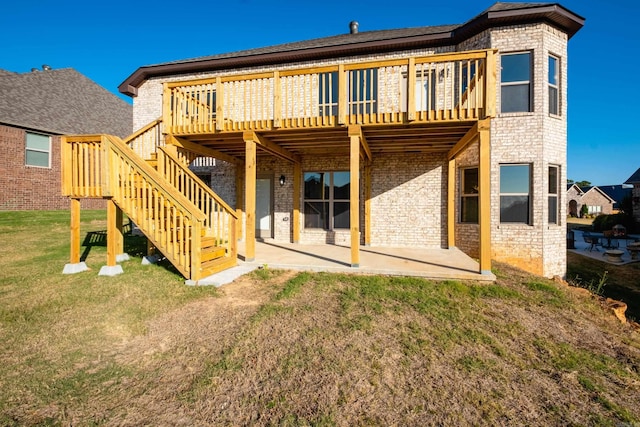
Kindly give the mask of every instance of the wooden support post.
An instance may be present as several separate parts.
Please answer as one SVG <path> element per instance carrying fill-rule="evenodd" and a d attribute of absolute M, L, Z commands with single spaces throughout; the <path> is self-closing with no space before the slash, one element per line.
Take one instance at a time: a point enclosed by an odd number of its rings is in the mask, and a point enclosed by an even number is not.
<path fill-rule="evenodd" d="M 118 235 L 116 219 L 117 215 L 116 212 L 118 208 L 113 200 L 109 199 L 107 202 L 107 267 L 116 266 L 117 245 L 118 241 Z"/>
<path fill-rule="evenodd" d="M 364 229 L 364 246 L 371 246 L 371 180 L 371 161 L 366 161 L 364 169 L 364 184 L 365 198 L 364 202 L 365 206 Z"/>
<path fill-rule="evenodd" d="M 255 257 L 255 236 L 256 204 L 256 143 L 252 140 L 246 140 L 245 173 L 245 197 L 246 221 L 245 242 L 246 246 L 245 261 L 254 261 Z"/>
<path fill-rule="evenodd" d="M 292 223 L 293 243 L 299 243 L 300 239 L 300 209 L 301 187 L 302 175 L 301 164 L 297 161 L 294 165 L 293 190 L 293 206 Z"/>
<path fill-rule="evenodd" d="M 496 110 L 497 77 L 496 52 L 498 52 L 494 50 L 487 51 L 486 64 L 486 79 L 485 102 L 485 112 L 484 116 L 487 118 L 495 117 L 497 113 Z"/>
<path fill-rule="evenodd" d="M 479 261 L 481 274 L 491 274 L 491 194 L 490 177 L 491 173 L 490 169 L 491 165 L 490 150 L 490 118 L 479 122 L 479 125 L 479 194 L 479 240 L 480 246 L 479 251 L 480 257 Z"/>
<path fill-rule="evenodd" d="M 238 219 L 236 228 L 236 232 L 237 240 L 241 240 L 243 236 L 243 212 L 244 190 L 245 185 L 244 174 L 244 170 L 239 164 L 236 168 L 236 212 Z"/>
<path fill-rule="evenodd" d="M 224 100 L 223 85 L 221 77 L 216 77 L 216 111 L 215 128 L 218 132 L 224 130 Z"/>
<path fill-rule="evenodd" d="M 71 216 L 70 223 L 70 237 L 71 241 L 70 256 L 70 264 L 76 264 L 80 263 L 80 214 L 81 210 L 80 199 L 71 198 L 70 203 L 70 211 Z"/>
<path fill-rule="evenodd" d="M 448 162 L 448 183 L 447 206 L 447 230 L 448 248 L 450 249 L 456 246 L 455 232 L 456 214 L 455 204 L 456 196 L 455 198 L 456 182 L 456 174 L 455 159 L 450 159 Z"/>
<path fill-rule="evenodd" d="M 360 148 L 360 138 L 353 134 L 350 138 L 350 218 L 351 240 L 351 267 L 359 267 L 359 250 L 360 246 L 359 225 L 359 170 Z"/>
<path fill-rule="evenodd" d="M 115 209 L 116 209 L 115 214 L 115 241 L 114 243 L 116 252 L 116 256 L 124 254 L 124 244 L 123 221 L 123 211 L 116 204 Z"/>

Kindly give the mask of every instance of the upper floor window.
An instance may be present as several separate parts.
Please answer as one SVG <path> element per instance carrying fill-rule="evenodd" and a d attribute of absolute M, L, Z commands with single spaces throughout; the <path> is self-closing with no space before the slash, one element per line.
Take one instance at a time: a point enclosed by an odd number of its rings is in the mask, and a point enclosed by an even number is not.
<path fill-rule="evenodd" d="M 466 168 L 461 170 L 461 189 L 460 193 L 461 199 L 461 222 L 466 223 L 478 223 L 478 167 L 474 168 Z"/>
<path fill-rule="evenodd" d="M 501 57 L 501 110 L 503 113 L 514 112 L 528 112 L 533 111 L 532 102 L 532 83 L 531 52 L 525 52 L 523 53 L 503 54 Z"/>
<path fill-rule="evenodd" d="M 304 216 L 305 228 L 316 228 L 328 230 L 341 229 L 348 229 L 350 225 L 350 173 L 345 171 L 341 172 L 304 172 Z"/>
<path fill-rule="evenodd" d="M 560 115 L 559 86 L 559 59 L 551 55 L 548 58 L 548 84 L 549 106 L 549 114 L 556 115 Z"/>
<path fill-rule="evenodd" d="M 50 136 L 27 132 L 26 135 L 26 139 L 25 164 L 28 166 L 32 166 L 49 168 L 50 166 L 51 145 Z"/>
<path fill-rule="evenodd" d="M 558 196 L 559 196 L 559 166 L 549 166 L 548 173 L 548 220 L 549 224 L 558 224 L 559 212 Z"/>
<path fill-rule="evenodd" d="M 531 165 L 527 164 L 504 164 L 500 166 L 500 223 L 519 223 L 530 224 L 531 200 Z"/>

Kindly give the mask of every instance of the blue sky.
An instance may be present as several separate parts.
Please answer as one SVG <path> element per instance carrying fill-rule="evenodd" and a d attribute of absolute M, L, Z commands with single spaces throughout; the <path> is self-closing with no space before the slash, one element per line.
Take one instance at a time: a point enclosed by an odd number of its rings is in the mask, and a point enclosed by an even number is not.
<path fill-rule="evenodd" d="M 140 66 L 219 53 L 347 33 L 350 20 L 359 20 L 361 31 L 393 28 L 462 23 L 488 8 L 494 1 L 427 1 L 398 3 L 378 0 L 356 1 L 326 0 L 319 2 L 273 0 L 269 1 L 242 0 L 176 1 L 123 1 L 32 0 L 6 2 L 0 26 L 0 68 L 21 73 L 46 64 L 54 68 L 72 67 L 116 94 L 117 86 Z M 576 180 L 587 180 L 597 185 L 621 184 L 640 166 L 640 138 L 637 123 L 631 116 L 639 111 L 638 78 L 634 72 L 639 67 L 640 35 L 637 26 L 640 4 L 633 0 L 564 0 L 559 3 L 586 19 L 586 26 L 569 41 L 569 121 L 568 178 Z"/>

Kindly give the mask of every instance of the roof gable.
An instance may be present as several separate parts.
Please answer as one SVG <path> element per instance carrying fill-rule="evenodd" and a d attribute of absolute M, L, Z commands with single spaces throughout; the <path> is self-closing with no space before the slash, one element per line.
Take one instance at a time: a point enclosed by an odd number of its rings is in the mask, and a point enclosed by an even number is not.
<path fill-rule="evenodd" d="M 537 22 L 545 22 L 566 32 L 570 39 L 584 24 L 584 19 L 556 3 L 496 3 L 485 11 L 463 24 L 448 25 L 361 32 L 353 34 L 344 34 L 328 37 L 254 49 L 176 61 L 140 67 L 123 82 L 119 86 L 120 92 L 132 96 L 137 95 L 137 88 L 149 77 L 184 74 L 223 69 L 270 65 L 321 59 L 380 53 L 427 47 L 453 45 L 457 44 L 491 27 Z"/>
<path fill-rule="evenodd" d="M 55 134 L 73 134 L 106 133 L 122 136 L 130 135 L 132 128 L 132 106 L 75 70 L 70 68 L 65 69 L 34 71 L 20 74 L 4 71 L 0 74 L 0 123 Z"/>
<path fill-rule="evenodd" d="M 625 183 L 626 184 L 635 184 L 640 183 L 640 168 L 630 176 Z"/>

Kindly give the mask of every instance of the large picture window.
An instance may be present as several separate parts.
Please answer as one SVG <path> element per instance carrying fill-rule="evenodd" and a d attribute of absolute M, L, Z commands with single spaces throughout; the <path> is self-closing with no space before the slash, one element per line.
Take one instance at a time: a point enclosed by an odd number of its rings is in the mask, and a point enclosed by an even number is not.
<path fill-rule="evenodd" d="M 549 107 L 549 114 L 556 115 L 560 115 L 559 87 L 559 62 L 558 58 L 550 55 L 548 58 L 548 85 Z"/>
<path fill-rule="evenodd" d="M 525 52 L 523 53 L 503 54 L 501 57 L 501 110 L 503 113 L 514 112 L 528 112 L 533 111 L 532 106 L 532 89 L 531 52 Z"/>
<path fill-rule="evenodd" d="M 467 168 L 461 170 L 461 218 L 461 222 L 466 223 L 478 223 L 478 168 Z"/>
<path fill-rule="evenodd" d="M 28 166 L 32 166 L 49 168 L 50 164 L 51 144 L 50 137 L 46 135 L 38 134 L 27 132 L 26 135 L 26 139 L 25 164 Z"/>
<path fill-rule="evenodd" d="M 549 166 L 548 173 L 548 179 L 549 183 L 548 188 L 548 222 L 551 224 L 558 224 L 559 212 L 558 213 L 559 204 L 558 206 L 559 186 L 559 166 Z"/>
<path fill-rule="evenodd" d="M 328 230 L 341 229 L 350 229 L 350 172 L 306 172 L 304 175 L 304 204 L 305 228 L 316 228 Z"/>
<path fill-rule="evenodd" d="M 530 224 L 530 220 L 531 202 L 530 198 L 531 190 L 531 166 L 528 164 L 511 164 L 500 166 L 500 223 L 519 223 Z"/>

